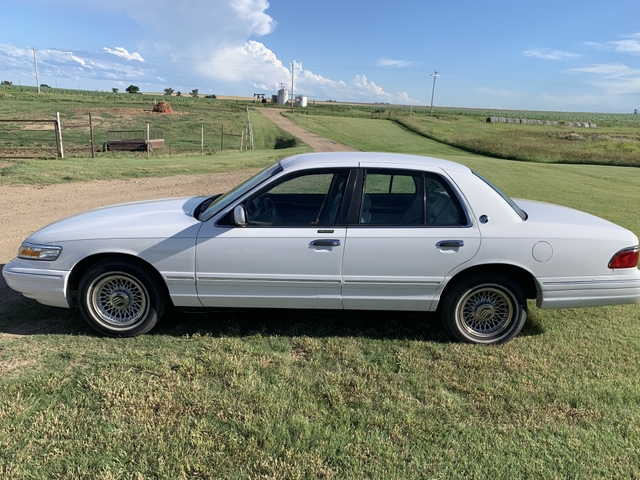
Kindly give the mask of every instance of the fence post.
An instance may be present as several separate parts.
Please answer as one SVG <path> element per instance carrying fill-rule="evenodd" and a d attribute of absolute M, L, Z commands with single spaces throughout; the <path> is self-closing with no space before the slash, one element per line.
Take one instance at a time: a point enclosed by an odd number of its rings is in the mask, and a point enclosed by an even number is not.
<path fill-rule="evenodd" d="M 147 123 L 146 138 L 146 143 L 147 159 L 149 159 L 150 153 L 150 143 L 149 145 L 150 137 L 150 125 L 151 124 Z"/>
<path fill-rule="evenodd" d="M 224 125 L 222 125 L 221 128 L 221 152 L 223 151 L 224 137 Z"/>
<path fill-rule="evenodd" d="M 201 155 L 204 155 L 204 127 L 202 124 L 201 129 Z"/>
<path fill-rule="evenodd" d="M 92 154 L 92 158 L 95 158 L 95 148 L 93 131 L 92 120 L 92 116 L 90 112 L 89 114 L 89 119 L 90 135 L 90 139 Z"/>
<path fill-rule="evenodd" d="M 60 116 L 59 112 L 56 112 L 56 139 L 58 150 L 58 154 L 59 158 L 63 159 L 64 157 L 62 138 L 61 129 Z"/>
<path fill-rule="evenodd" d="M 247 113 L 249 129 L 247 133 L 247 150 L 253 150 L 253 131 L 251 119 L 250 112 L 248 105 L 246 105 L 246 113 Z"/>

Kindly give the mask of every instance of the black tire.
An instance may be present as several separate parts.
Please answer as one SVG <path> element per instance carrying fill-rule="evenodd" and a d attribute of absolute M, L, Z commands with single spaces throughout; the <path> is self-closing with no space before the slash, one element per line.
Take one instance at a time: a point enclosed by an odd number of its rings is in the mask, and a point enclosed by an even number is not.
<path fill-rule="evenodd" d="M 107 259 L 99 262 L 89 269 L 82 278 L 79 286 L 78 303 L 81 314 L 91 327 L 101 333 L 113 336 L 132 337 L 146 333 L 154 327 L 163 315 L 167 304 L 166 295 L 154 276 L 148 269 L 130 262 Z"/>
<path fill-rule="evenodd" d="M 508 342 L 520 332 L 526 321 L 527 315 L 527 307 L 526 300 L 520 287 L 508 278 L 496 275 L 486 275 L 466 277 L 450 286 L 443 297 L 441 305 L 441 321 L 451 336 L 462 342 L 484 344 L 496 344 Z"/>

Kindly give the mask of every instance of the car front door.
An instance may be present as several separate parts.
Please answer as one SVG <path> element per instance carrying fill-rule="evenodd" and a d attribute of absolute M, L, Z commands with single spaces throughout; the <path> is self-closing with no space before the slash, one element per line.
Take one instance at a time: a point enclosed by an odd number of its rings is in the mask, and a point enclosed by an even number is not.
<path fill-rule="evenodd" d="M 232 211 L 221 217 L 215 217 L 204 224 L 200 231 L 196 248 L 196 277 L 198 296 L 204 306 L 217 307 L 316 308 L 341 309 L 341 266 L 346 234 L 346 224 L 341 219 L 341 214 L 346 220 L 346 212 L 341 212 L 350 169 L 324 169 L 290 174 L 274 181 L 240 202 L 246 213 L 246 224 L 240 227 L 234 223 Z"/>
<path fill-rule="evenodd" d="M 393 170 L 368 169 L 360 172 L 359 189 L 362 193 L 357 215 L 351 215 L 346 241 L 343 266 L 343 305 L 345 309 L 431 310 L 435 292 L 450 271 L 475 256 L 480 246 L 480 233 L 447 180 L 441 175 L 399 169 Z"/>

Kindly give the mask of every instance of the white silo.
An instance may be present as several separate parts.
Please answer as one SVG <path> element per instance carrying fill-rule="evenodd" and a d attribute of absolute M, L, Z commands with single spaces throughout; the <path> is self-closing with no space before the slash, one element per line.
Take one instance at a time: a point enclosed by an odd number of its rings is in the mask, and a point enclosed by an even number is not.
<path fill-rule="evenodd" d="M 284 105 L 287 103 L 288 99 L 288 92 L 286 89 L 282 88 L 278 91 L 277 101 L 279 105 Z"/>
<path fill-rule="evenodd" d="M 307 97 L 305 96 L 299 95 L 295 97 L 295 106 L 302 107 L 307 107 Z"/>

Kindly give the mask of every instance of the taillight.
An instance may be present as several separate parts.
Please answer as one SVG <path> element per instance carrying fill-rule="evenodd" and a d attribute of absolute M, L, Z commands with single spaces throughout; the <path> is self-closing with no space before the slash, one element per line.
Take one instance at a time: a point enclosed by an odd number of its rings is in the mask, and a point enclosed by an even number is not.
<path fill-rule="evenodd" d="M 634 247 L 626 248 L 616 253 L 612 258 L 609 263 L 608 267 L 612 269 L 623 268 L 635 268 L 638 264 L 639 256 L 639 252 L 638 245 Z"/>

